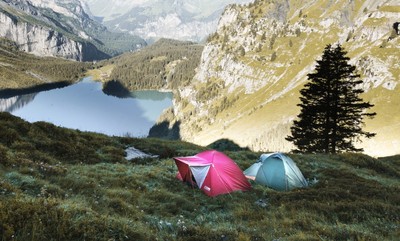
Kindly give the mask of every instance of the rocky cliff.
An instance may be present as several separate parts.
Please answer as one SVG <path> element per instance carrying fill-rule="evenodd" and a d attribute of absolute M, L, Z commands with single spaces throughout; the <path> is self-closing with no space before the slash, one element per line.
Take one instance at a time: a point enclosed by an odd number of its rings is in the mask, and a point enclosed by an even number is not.
<path fill-rule="evenodd" d="M 19 45 L 19 49 L 40 56 L 55 56 L 82 61 L 88 61 L 107 58 L 114 54 L 122 53 L 111 46 L 107 46 L 104 39 L 110 38 L 107 33 L 107 29 L 91 19 L 85 12 L 81 2 L 77 0 L 62 1 L 56 0 L 24 0 L 12 1 L 6 0 L 0 2 L 0 37 L 4 37 L 14 41 Z M 145 45 L 145 41 L 132 41 L 134 37 L 130 36 L 131 44 L 131 50 Z"/>
<path fill-rule="evenodd" d="M 180 122 L 181 136 L 185 140 L 204 145 L 209 144 L 219 139 L 225 138 L 257 151 L 288 151 L 293 147 L 285 140 L 292 122 L 298 114 L 299 91 L 307 80 L 307 74 L 313 71 L 317 59 L 321 57 L 324 47 L 328 44 L 341 43 L 351 59 L 350 63 L 356 66 L 364 81 L 365 93 L 362 97 L 376 106 L 370 110 L 377 112 L 377 117 L 366 121 L 365 129 L 377 133 L 376 137 L 359 144 L 370 155 L 385 155 L 398 154 L 400 150 L 400 114 L 399 110 L 400 102 L 400 78 L 399 59 L 400 37 L 393 28 L 393 24 L 399 20 L 400 6 L 399 2 L 394 0 L 374 1 L 345 0 L 301 1 L 290 0 L 264 1 L 256 0 L 253 4 L 229 6 L 219 20 L 218 29 L 210 38 L 203 52 L 201 62 L 192 84 L 179 90 L 179 99 L 184 100 L 174 103 L 175 120 Z"/>

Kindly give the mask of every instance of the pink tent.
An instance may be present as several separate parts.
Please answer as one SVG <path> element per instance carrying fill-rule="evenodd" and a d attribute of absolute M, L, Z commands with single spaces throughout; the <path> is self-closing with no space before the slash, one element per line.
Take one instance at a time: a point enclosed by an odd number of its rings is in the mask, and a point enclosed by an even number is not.
<path fill-rule="evenodd" d="M 203 190 L 208 196 L 215 196 L 239 190 L 245 191 L 250 189 L 251 186 L 241 170 L 234 161 L 224 154 L 214 150 L 208 150 L 200 153 L 194 156 L 182 157 L 173 157 L 178 168 L 177 178 L 192 185 L 196 186 Z"/>

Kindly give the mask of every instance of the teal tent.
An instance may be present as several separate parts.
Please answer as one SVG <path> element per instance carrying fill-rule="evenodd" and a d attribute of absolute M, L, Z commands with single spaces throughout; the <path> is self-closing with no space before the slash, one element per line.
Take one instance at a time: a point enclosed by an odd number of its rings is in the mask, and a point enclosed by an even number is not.
<path fill-rule="evenodd" d="M 307 187 L 309 185 L 300 170 L 291 158 L 281 153 L 270 153 L 268 154 L 262 154 L 257 162 L 244 171 L 244 175 L 249 179 L 255 180 L 256 182 L 267 186 L 273 189 L 281 191 L 286 191 L 291 190 L 295 188 Z"/>

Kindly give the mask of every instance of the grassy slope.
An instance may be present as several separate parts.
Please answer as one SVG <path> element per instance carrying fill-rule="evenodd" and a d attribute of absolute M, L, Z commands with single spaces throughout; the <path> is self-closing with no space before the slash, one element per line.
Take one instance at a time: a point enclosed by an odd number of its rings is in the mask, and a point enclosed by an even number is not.
<path fill-rule="evenodd" d="M 92 76 L 93 79 L 96 80 L 103 82 L 105 82 L 109 81 L 109 77 L 112 71 L 115 66 L 113 64 L 109 64 L 101 67 L 92 69 L 87 72 L 88 77 L 89 76 Z"/>
<path fill-rule="evenodd" d="M 0 113 L 0 224 L 1 240 L 183 240 L 396 240 L 400 234 L 400 160 L 399 156 L 377 159 L 362 155 L 290 155 L 308 179 L 316 178 L 319 182 L 307 189 L 279 192 L 253 183 L 253 190 L 244 193 L 240 192 L 210 198 L 197 189 L 193 189 L 175 179 L 177 169 L 171 157 L 198 153 L 206 148 L 182 142 L 153 139 L 140 139 L 109 137 L 99 134 L 87 133 L 61 128 L 42 122 L 31 124 L 5 113 Z M 225 151 L 243 170 L 248 167 L 258 158 L 259 154 L 247 151 Z M 160 155 L 159 159 L 125 161 L 124 148 L 133 146 L 146 152 Z M 260 200 L 268 205 L 262 207 L 257 204 Z"/>
<path fill-rule="evenodd" d="M 4 89 L 8 88 L 13 89 L 32 87 L 37 85 L 55 82 L 74 82 L 83 76 L 85 70 L 90 67 L 90 63 L 85 63 L 49 57 L 38 57 L 17 50 L 13 42 L 4 39 L 0 39 L 0 89 Z"/>

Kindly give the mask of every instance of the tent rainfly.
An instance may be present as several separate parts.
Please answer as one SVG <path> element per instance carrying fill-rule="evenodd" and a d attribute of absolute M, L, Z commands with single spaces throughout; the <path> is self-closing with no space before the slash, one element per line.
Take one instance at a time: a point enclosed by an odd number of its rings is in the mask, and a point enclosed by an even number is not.
<path fill-rule="evenodd" d="M 287 191 L 291 190 L 295 188 L 308 187 L 308 182 L 304 177 L 300 170 L 291 158 L 281 153 L 271 153 L 267 154 L 262 154 L 257 162 L 244 171 L 244 175 L 249 179 L 255 180 L 256 182 L 267 186 L 273 189 L 280 191 Z"/>
<path fill-rule="evenodd" d="M 251 189 L 251 186 L 241 170 L 234 161 L 224 154 L 214 150 L 209 150 L 200 153 L 194 156 L 182 157 L 174 157 L 178 170 L 177 178 L 194 186 L 196 186 L 209 196 L 215 196 L 240 190 L 245 191 Z"/>

